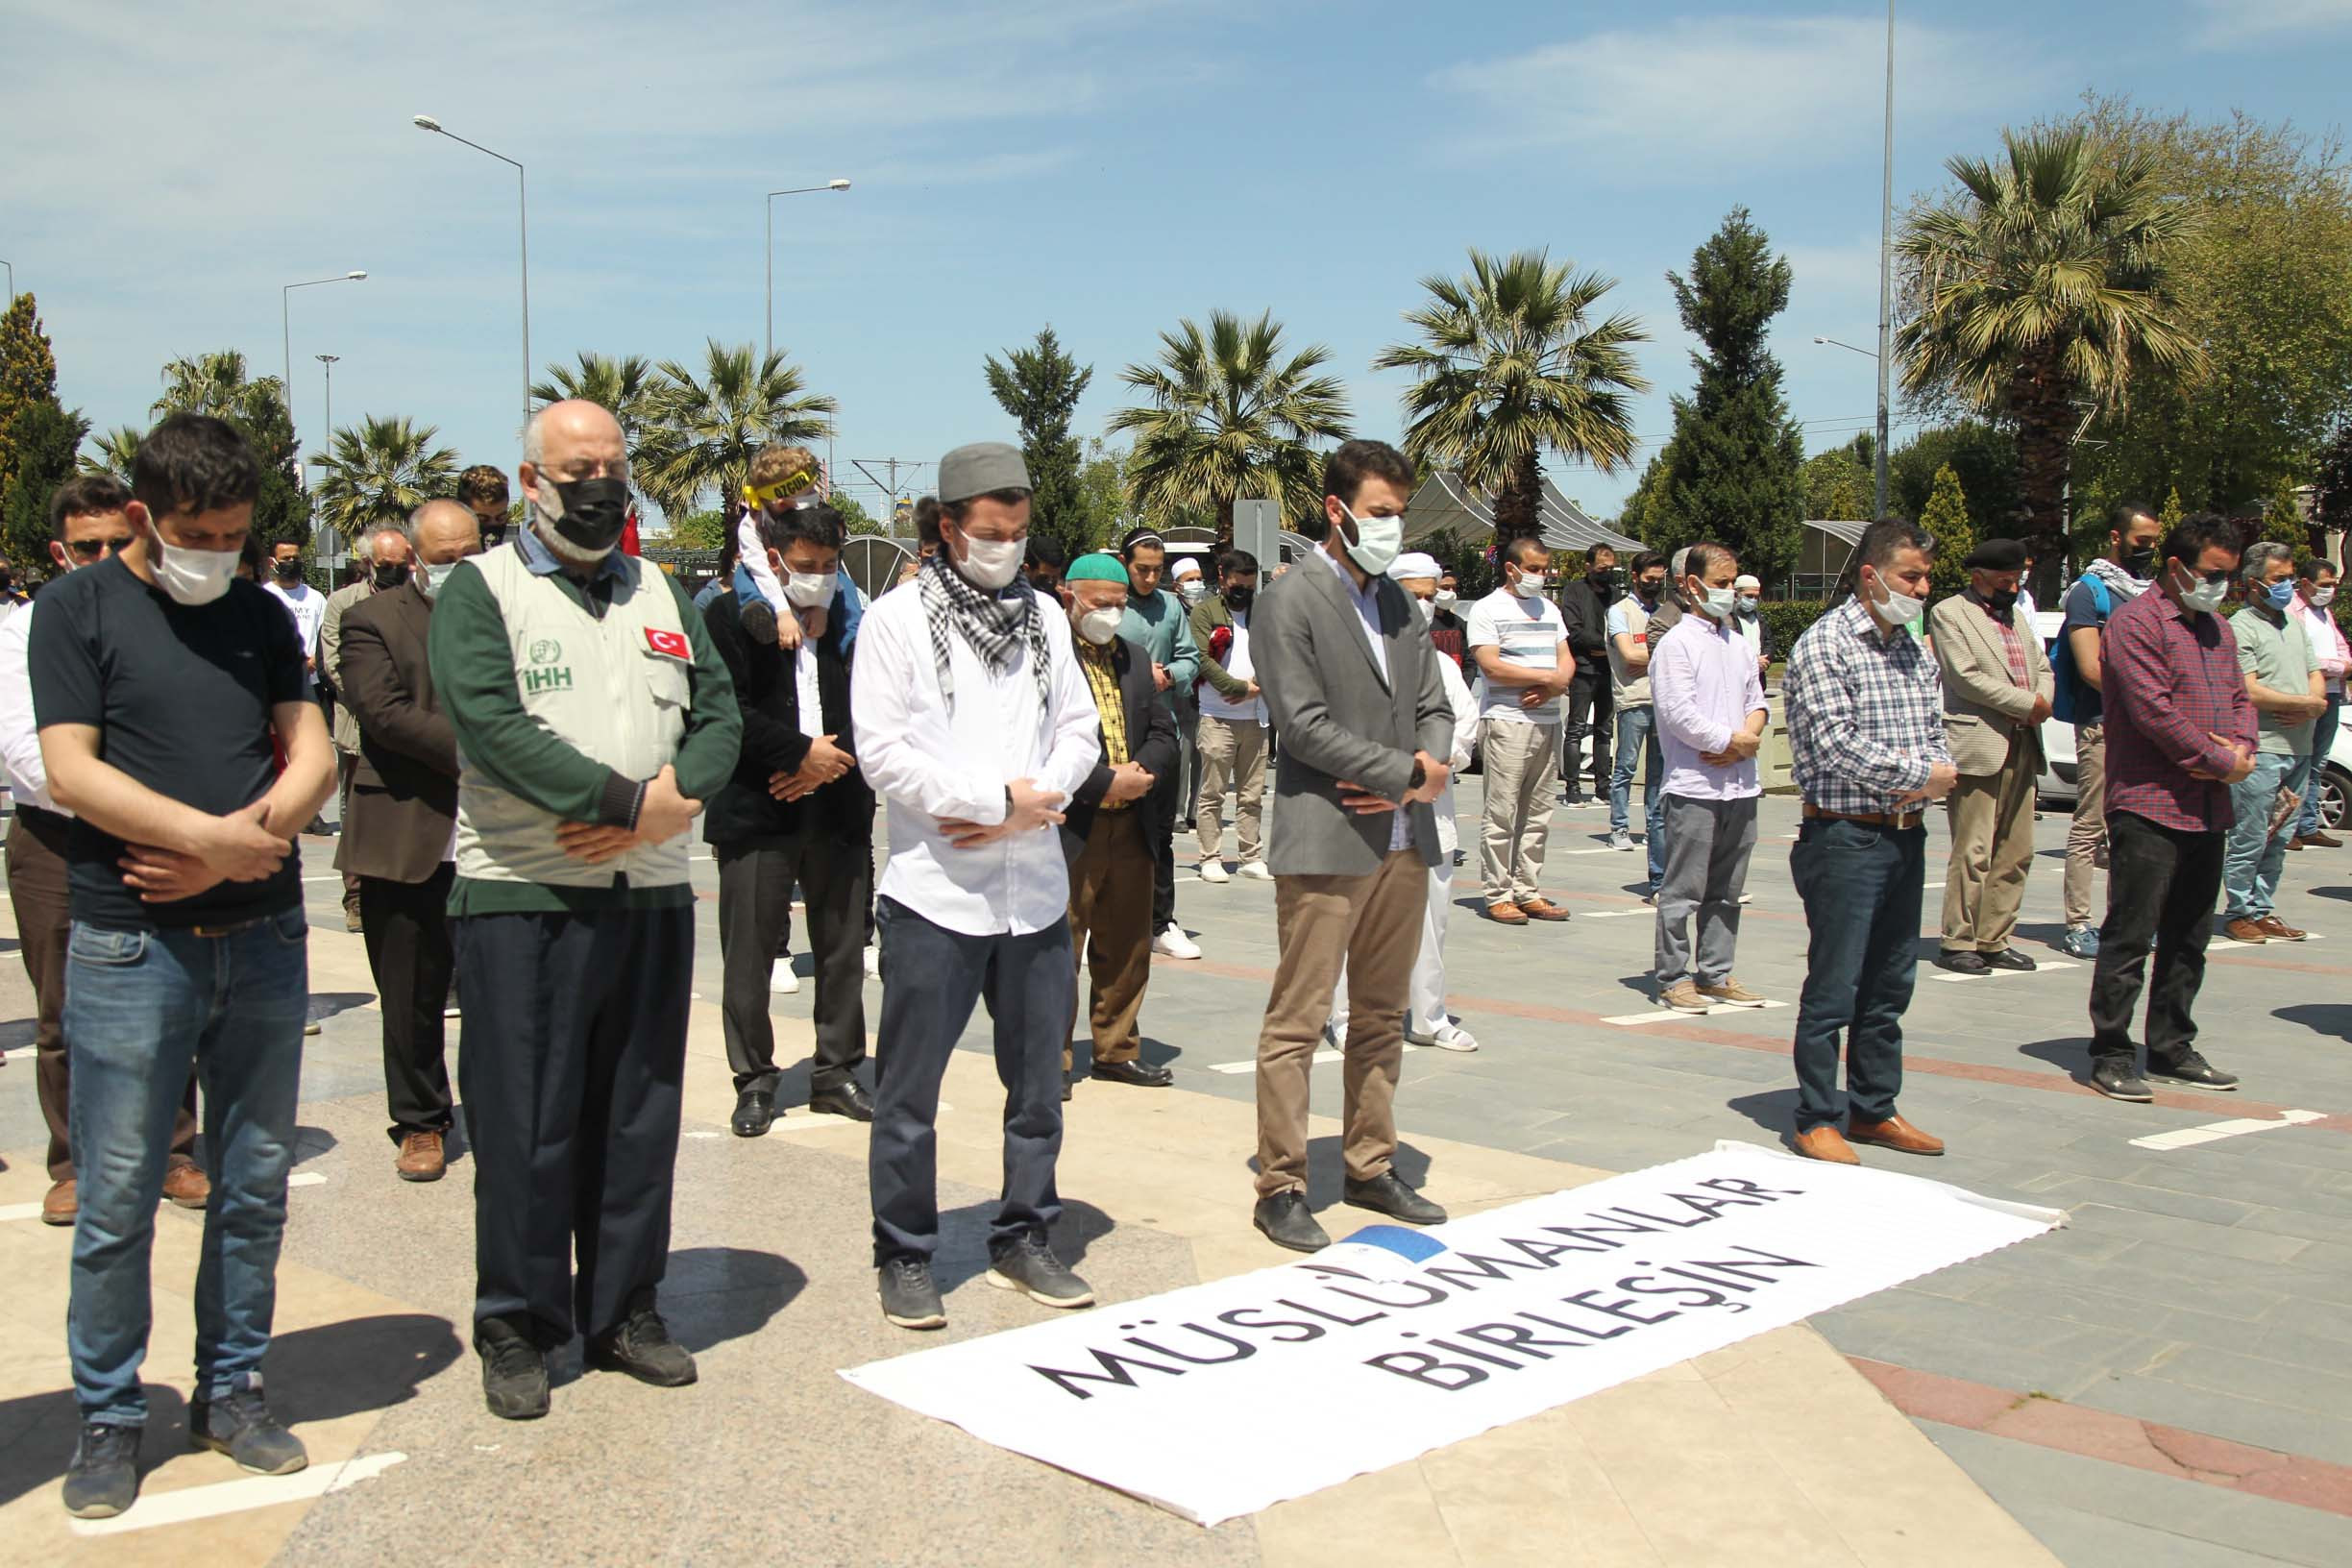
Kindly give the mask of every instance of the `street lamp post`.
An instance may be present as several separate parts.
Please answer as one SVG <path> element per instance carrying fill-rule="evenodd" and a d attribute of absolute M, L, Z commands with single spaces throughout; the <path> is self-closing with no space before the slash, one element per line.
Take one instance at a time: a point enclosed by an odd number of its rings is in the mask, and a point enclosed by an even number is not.
<path fill-rule="evenodd" d="M 527 266 L 527 203 L 525 166 L 519 161 L 445 130 L 437 119 L 428 114 L 412 115 L 412 123 L 428 133 L 441 135 L 515 167 L 518 178 L 518 204 L 521 273 L 523 380 L 523 405 L 524 421 L 527 426 L 530 416 L 531 359 L 529 347 Z"/>
<path fill-rule="evenodd" d="M 1889 429 L 1887 357 L 1883 352 L 1877 353 L 1827 336 L 1815 335 L 1812 340 L 1816 345 L 1835 346 L 1878 361 L 1879 374 L 1874 473 L 1875 486 L 1875 516 L 1886 517 L 1888 504 L 1888 478 L 1887 448 Z M 1884 342 L 1882 322 L 1882 347 Z"/>
<path fill-rule="evenodd" d="M 339 360 L 339 355 L 322 353 L 313 356 L 323 365 L 324 392 L 323 438 L 320 453 L 313 461 L 323 465 L 331 449 L 331 365 Z M 341 533 L 330 525 L 332 548 L 330 551 L 330 558 L 325 564 L 331 572 L 341 563 Z"/>
<path fill-rule="evenodd" d="M 15 295 L 15 291 L 13 285 L 12 263 L 0 258 L 0 268 L 5 268 L 7 273 L 7 303 L 12 305 Z"/>
<path fill-rule="evenodd" d="M 1887 517 L 1889 502 L 1889 413 L 1891 359 L 1891 260 L 1895 0 L 1888 0 L 1883 149 L 1879 313 L 1878 320 L 1876 437 L 1875 465 L 1876 517 Z"/>
<path fill-rule="evenodd" d="M 289 420 L 293 417 L 290 349 L 290 293 L 292 289 L 348 281 L 363 281 L 369 276 L 365 270 L 353 270 L 341 275 L 287 284 L 282 287 L 282 383 Z"/>
<path fill-rule="evenodd" d="M 772 201 L 777 196 L 823 191 L 846 192 L 851 186 L 851 181 L 837 178 L 822 185 L 792 188 L 768 192 L 764 202 L 767 237 L 767 259 L 766 274 L 767 301 L 765 352 L 772 356 L 773 350 L 773 265 Z"/>

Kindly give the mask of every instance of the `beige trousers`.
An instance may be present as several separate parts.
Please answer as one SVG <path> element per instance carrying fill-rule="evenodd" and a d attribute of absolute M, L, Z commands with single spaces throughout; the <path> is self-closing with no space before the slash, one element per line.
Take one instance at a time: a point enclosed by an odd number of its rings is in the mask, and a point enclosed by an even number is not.
<path fill-rule="evenodd" d="M 1558 752 L 1560 726 L 1488 718 L 1481 722 L 1481 750 L 1483 772 L 1483 802 L 1481 866 L 1483 895 L 1488 904 L 1536 900 L 1550 825 L 1559 792 Z"/>
<path fill-rule="evenodd" d="M 2107 838 L 2104 817 L 2104 723 L 2076 726 L 2078 796 L 2067 841 L 2063 883 L 2064 918 L 2069 928 L 2099 925 L 2103 913 L 2093 910 L 2092 892 L 2096 857 Z"/>
<path fill-rule="evenodd" d="M 2035 777 L 2029 749 L 2013 743 L 2009 759 L 1996 774 L 1962 774 L 1948 802 L 1951 845 L 1943 908 L 1941 944 L 1946 951 L 1997 952 L 2008 946 L 2016 925 L 2033 850 L 2032 832 Z"/>
<path fill-rule="evenodd" d="M 1266 729 L 1253 721 L 1228 721 L 1204 714 L 1199 721 L 1198 745 L 1200 786 L 1195 814 L 1202 860 L 1220 858 L 1222 807 L 1228 788 L 1237 795 L 1236 825 L 1242 861 L 1262 860 L 1262 800 L 1265 777 Z"/>

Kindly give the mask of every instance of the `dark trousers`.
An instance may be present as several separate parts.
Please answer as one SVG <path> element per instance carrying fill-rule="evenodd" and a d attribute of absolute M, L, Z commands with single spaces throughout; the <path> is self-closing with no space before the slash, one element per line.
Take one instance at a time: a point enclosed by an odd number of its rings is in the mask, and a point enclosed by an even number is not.
<path fill-rule="evenodd" d="M 69 1061 L 62 1029 L 69 928 L 68 873 L 64 848 L 71 830 L 68 817 L 19 804 L 5 841 L 5 866 L 23 966 L 37 995 L 36 1089 L 48 1132 L 47 1168 L 52 1182 L 76 1180 L 69 1132 Z M 195 1075 L 191 1074 L 184 1101 L 175 1115 L 168 1158 L 171 1164 L 193 1164 L 197 1130 Z"/>
<path fill-rule="evenodd" d="M 347 830 L 349 809 L 358 758 L 353 753 L 338 753 L 338 817 L 336 825 L 338 834 Z M 360 878 L 355 873 L 345 871 L 342 876 L 345 907 L 347 912 L 358 902 Z"/>
<path fill-rule="evenodd" d="M 692 972 L 695 914 L 685 907 L 464 916 L 450 920 L 463 1005 L 459 1083 L 476 1169 L 477 1321 L 499 1316 L 550 1348 L 567 1341 L 576 1326 L 593 1337 L 620 1326 L 633 1306 L 649 1304 L 666 1270 Z"/>
<path fill-rule="evenodd" d="M 2222 882 L 2227 831 L 2193 832 L 2173 829 L 2120 810 L 2109 814 L 2109 908 L 2101 926 L 2090 994 L 2093 1060 L 2133 1065 L 2136 1054 L 2130 1032 L 2151 949 L 2156 956 L 2145 1022 L 2148 1063 L 2152 1068 L 2177 1067 L 2193 1048 L 2197 1034 L 2191 1011 L 2203 978 L 2214 909 Z"/>
<path fill-rule="evenodd" d="M 715 846 L 720 881 L 718 917 L 723 958 L 723 1030 L 736 1090 L 773 1092 L 778 1079 L 770 1010 L 772 964 L 790 920 L 790 905 L 796 881 L 805 895 L 809 943 L 815 963 L 815 1056 L 811 1082 L 812 1093 L 835 1089 L 850 1081 L 866 1055 L 863 950 L 870 895 L 870 845 L 805 834 L 785 845 L 771 847 Z"/>
<path fill-rule="evenodd" d="M 382 1043 L 390 1135 L 394 1142 L 412 1133 L 445 1131 L 452 1123 L 453 1103 L 445 1060 L 445 1017 L 454 968 L 447 910 L 454 866 L 445 861 L 429 880 L 413 884 L 379 877 L 358 878 L 364 942 L 382 1014 Z"/>
<path fill-rule="evenodd" d="M 1093 1062 L 1131 1063 L 1139 1058 L 1139 1014 L 1150 974 L 1152 944 L 1158 929 L 1147 923 L 1151 914 L 1139 872 L 1149 853 L 1145 841 L 1153 826 L 1132 807 L 1126 810 L 1099 809 L 1090 824 L 1089 840 L 1069 867 L 1071 943 L 1087 944 L 1086 964 L 1091 972 L 1089 1019 Z M 1062 1067 L 1066 1074 L 1072 1065 L 1070 1046 L 1065 1043 Z M 1065 1039 L 1076 1033 L 1075 1016 Z"/>
<path fill-rule="evenodd" d="M 1805 908 L 1810 939 L 1793 1051 L 1799 1084 L 1796 1128 L 1801 1133 L 1841 1120 L 1838 1076 L 1840 1038 L 1844 1036 L 1847 1087 L 1844 1105 L 1855 1120 L 1874 1121 L 1894 1116 L 1902 1075 L 1901 1017 L 1912 996 L 1923 886 L 1924 826 L 1898 829 L 1831 819 L 1807 819 L 1791 852 L 1792 877 Z"/>
<path fill-rule="evenodd" d="M 1561 775 L 1574 793 L 1584 793 L 1578 770 L 1582 740 L 1589 733 L 1592 739 L 1591 793 L 1599 796 L 1608 789 L 1611 775 L 1611 750 L 1613 698 L 1605 653 L 1593 661 L 1580 658 L 1570 688 L 1568 708 L 1562 733 Z"/>
<path fill-rule="evenodd" d="M 878 900 L 884 997 L 877 1045 L 876 1112 L 870 1141 L 870 1175 L 876 1264 L 898 1256 L 931 1257 L 938 1243 L 936 1119 L 943 1072 L 975 1004 L 985 997 L 992 1016 L 997 1073 L 1005 1089 L 1003 1188 L 989 1240 L 992 1255 L 1029 1234 L 1041 1237 L 1061 1213 L 1054 1173 L 1063 1134 L 1061 1059 L 1076 1002 L 1075 966 L 1066 918 L 1030 935 L 967 935 L 936 924 L 887 896 Z"/>
<path fill-rule="evenodd" d="M 1165 771 L 1133 810 L 1139 810 L 1147 835 L 1152 870 L 1152 890 L 1150 907 L 1151 933 L 1146 943 L 1176 921 L 1173 842 L 1183 800 L 1183 767 Z"/>

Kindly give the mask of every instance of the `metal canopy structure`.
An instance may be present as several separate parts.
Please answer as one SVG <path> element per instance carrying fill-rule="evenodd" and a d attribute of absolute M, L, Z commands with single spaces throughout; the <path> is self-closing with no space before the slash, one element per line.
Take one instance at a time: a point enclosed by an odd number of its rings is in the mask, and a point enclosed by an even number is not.
<path fill-rule="evenodd" d="M 1458 539 L 1483 532 L 1491 536 L 1495 527 L 1491 502 L 1474 493 L 1455 472 L 1441 471 L 1431 474 L 1412 497 L 1407 511 L 1407 542 L 1411 545 L 1451 529 Z M 1540 537 L 1547 548 L 1556 551 L 1582 551 L 1598 544 L 1625 552 L 1644 549 L 1641 543 L 1596 521 L 1561 494 L 1550 480 L 1544 480 L 1539 498 Z"/>
<path fill-rule="evenodd" d="M 1863 520 L 1805 520 L 1798 559 L 1793 567 L 1788 591 L 1791 599 L 1810 598 L 1826 599 L 1843 574 L 1869 523 Z"/>

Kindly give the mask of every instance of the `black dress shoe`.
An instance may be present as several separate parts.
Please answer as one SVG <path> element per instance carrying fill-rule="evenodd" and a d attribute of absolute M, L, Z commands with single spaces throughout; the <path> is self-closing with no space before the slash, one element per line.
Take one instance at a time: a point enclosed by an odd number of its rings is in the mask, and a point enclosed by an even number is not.
<path fill-rule="evenodd" d="M 2240 1078 L 2215 1068 L 2194 1049 L 2186 1050 L 2178 1062 L 2170 1066 L 2161 1065 L 2151 1059 L 2147 1076 L 2160 1080 L 2211 1090 L 2229 1091 L 2239 1089 Z"/>
<path fill-rule="evenodd" d="M 837 1086 L 812 1092 L 808 1107 L 812 1112 L 838 1115 L 854 1121 L 872 1122 L 874 1115 L 873 1103 L 862 1085 L 853 1079 Z"/>
<path fill-rule="evenodd" d="M 2095 1064 L 2090 1076 L 2090 1085 L 2098 1092 L 2110 1098 L 2136 1103 L 2152 1102 L 2152 1092 L 2149 1086 L 2135 1069 L 2134 1064 L 2128 1060 L 2103 1060 Z"/>
<path fill-rule="evenodd" d="M 738 1102 L 731 1118 L 730 1126 L 735 1135 L 742 1138 L 754 1138 L 766 1135 L 776 1116 L 772 1091 L 758 1090 L 747 1090 L 740 1092 Z"/>
<path fill-rule="evenodd" d="M 1136 1060 L 1120 1062 L 1093 1062 L 1091 1074 L 1094 1078 L 1149 1088 L 1169 1087 L 1173 1081 L 1173 1070 L 1164 1066 L 1153 1066 Z"/>
<path fill-rule="evenodd" d="M 1445 1222 L 1447 1214 L 1441 1207 L 1421 1196 L 1391 1170 L 1365 1182 L 1346 1181 L 1343 1193 L 1344 1201 L 1351 1206 L 1368 1209 L 1413 1225 L 1433 1225 Z"/>
<path fill-rule="evenodd" d="M 1990 967 L 1984 955 L 1972 950 L 1957 950 L 1946 949 L 1940 951 L 1935 961 L 1939 967 L 1953 972 L 1969 975 L 1982 975 L 1990 972 Z"/>
<path fill-rule="evenodd" d="M 2000 950 L 1980 955 L 1990 968 L 2025 972 L 2034 971 L 2038 966 L 2031 957 L 2013 948 L 2004 947 Z"/>
<path fill-rule="evenodd" d="M 1253 1213 L 1253 1224 L 1278 1246 L 1309 1254 L 1330 1245 L 1330 1238 L 1313 1217 L 1303 1191 L 1290 1189 L 1259 1199 Z"/>

